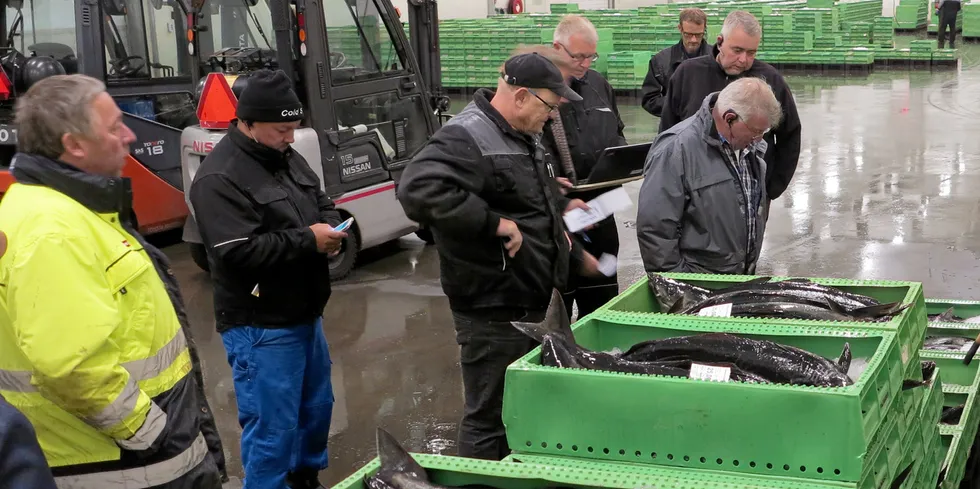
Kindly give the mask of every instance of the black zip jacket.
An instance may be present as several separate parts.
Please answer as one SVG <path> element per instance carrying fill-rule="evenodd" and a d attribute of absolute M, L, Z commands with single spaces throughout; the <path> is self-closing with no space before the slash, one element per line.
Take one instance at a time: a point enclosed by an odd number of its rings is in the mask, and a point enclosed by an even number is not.
<path fill-rule="evenodd" d="M 139 242 L 153 262 L 154 269 L 163 282 L 184 334 L 192 361 L 193 372 L 176 383 L 172 389 L 152 399 L 167 415 L 167 424 L 158 440 L 151 449 L 143 451 L 122 450 L 121 459 L 114 461 L 82 464 L 52 468 L 54 477 L 121 470 L 145 466 L 167 460 L 185 452 L 200 432 L 205 438 L 210 457 L 181 477 L 160 487 L 160 489 L 184 489 L 189 488 L 218 489 L 225 474 L 223 448 L 204 393 L 200 362 L 187 319 L 184 302 L 168 260 L 164 253 L 147 242 L 135 229 L 132 222 L 132 190 L 129 178 L 109 178 L 87 173 L 65 163 L 36 155 L 18 153 L 11 173 L 18 183 L 29 185 L 43 185 L 64 194 L 96 213 L 117 213 L 123 228 Z"/>
<path fill-rule="evenodd" d="M 237 121 L 233 121 L 227 134 L 204 160 L 192 184 L 190 195 L 195 217 L 208 252 L 214 286 L 214 305 L 218 332 L 240 325 L 275 328 L 309 324 L 321 316 L 331 293 L 328 256 L 318 252 L 315 236 L 309 226 L 320 222 L 337 226 L 341 221 L 332 201 L 321 191 L 319 180 L 304 158 L 290 148 L 283 152 L 259 144 L 237 129 Z"/>
<path fill-rule="evenodd" d="M 570 251 L 561 216 L 563 208 L 553 177 L 546 168 L 543 149 L 533 137 L 518 132 L 491 106 L 492 90 L 482 89 L 474 95 L 474 100 L 436 132 L 409 164 L 401 177 L 397 196 L 409 218 L 432 228 L 439 254 L 442 287 L 454 311 L 471 311 L 491 308 L 540 311 L 547 308 L 554 288 L 563 290 L 567 279 Z M 501 217 L 514 221 L 523 235 L 523 244 L 513 259 L 508 256 L 503 239 L 495 235 Z"/>
<path fill-rule="evenodd" d="M 765 136 L 768 146 L 765 158 L 767 165 L 766 181 L 768 197 L 773 200 L 783 193 L 791 181 L 797 167 L 801 146 L 801 124 L 793 95 L 781 74 L 773 66 L 756 59 L 751 68 L 740 75 L 728 76 L 716 60 L 718 49 L 715 45 L 711 55 L 692 59 L 679 65 L 670 81 L 660 121 L 659 132 L 663 132 L 698 112 L 705 97 L 711 93 L 721 91 L 732 81 L 748 76 L 762 78 L 771 86 L 777 99 L 782 104 L 783 118 L 780 124 Z"/>
<path fill-rule="evenodd" d="M 711 54 L 712 46 L 703 39 L 697 52 L 689 55 L 684 48 L 682 40 L 675 45 L 661 51 L 652 57 L 649 63 L 649 68 L 641 89 L 642 105 L 645 110 L 652 115 L 660 117 L 663 107 L 669 81 L 676 68 L 684 61 L 698 57 Z"/>

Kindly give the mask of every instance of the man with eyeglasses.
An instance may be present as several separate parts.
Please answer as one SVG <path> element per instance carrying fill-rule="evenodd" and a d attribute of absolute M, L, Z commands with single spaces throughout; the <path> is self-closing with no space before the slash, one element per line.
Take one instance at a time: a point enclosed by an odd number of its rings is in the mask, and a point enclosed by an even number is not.
<path fill-rule="evenodd" d="M 664 104 L 664 98 L 667 92 L 667 85 L 672 75 L 679 65 L 686 60 L 708 55 L 712 53 L 712 47 L 705 39 L 707 20 L 706 14 L 700 8 L 687 8 L 680 11 L 678 29 L 681 34 L 681 40 L 675 45 L 661 51 L 652 57 L 649 64 L 649 69 L 642 86 L 642 105 L 645 110 L 652 115 L 660 117 Z"/>
<path fill-rule="evenodd" d="M 769 146 L 765 158 L 768 168 L 765 180 L 768 198 L 766 204 L 782 195 L 791 181 L 797 167 L 801 146 L 801 124 L 791 90 L 782 75 L 772 66 L 755 58 L 761 39 L 762 29 L 757 19 L 750 12 L 735 10 L 727 16 L 711 56 L 693 59 L 680 65 L 670 79 L 661 116 L 659 131 L 663 132 L 698 112 L 706 96 L 721 90 L 734 81 L 746 77 L 763 78 L 773 90 L 783 109 L 783 124 L 764 137 Z"/>
<path fill-rule="evenodd" d="M 563 197 L 546 167 L 540 139 L 543 126 L 562 100 L 581 101 L 581 97 L 567 87 L 558 68 L 541 54 L 531 53 L 514 55 L 505 62 L 495 91 L 483 88 L 475 93 L 474 100 L 433 135 L 407 167 L 399 182 L 397 196 L 408 217 L 432 229 L 440 259 L 441 282 L 452 311 L 460 353 L 465 402 L 459 437 L 459 456 L 498 460 L 509 454 L 501 413 L 505 370 L 507 366 L 530 351 L 537 344 L 509 324 L 516 320 L 535 322 L 543 320 L 555 288 L 563 291 L 569 272 L 599 275 L 597 259 L 572 246 L 562 220 L 562 214 L 585 203 Z"/>
<path fill-rule="evenodd" d="M 762 137 L 780 123 L 782 108 L 771 87 L 759 78 L 745 77 L 732 82 L 722 90 L 708 95 L 695 115 L 659 134 L 648 153 L 637 206 L 637 236 L 644 267 L 647 272 L 675 272 L 725 274 L 754 274 L 767 220 L 764 154 L 768 144 Z"/>
<path fill-rule="evenodd" d="M 566 69 L 570 88 L 582 98 L 578 101 L 571 101 L 561 106 L 557 114 L 552 115 L 556 122 L 546 128 L 545 141 L 560 154 L 564 153 L 571 161 L 570 172 L 566 170 L 561 175 L 566 186 L 588 178 L 605 148 L 625 145 L 624 126 L 617 107 L 613 88 L 601 74 L 590 67 L 597 58 L 598 34 L 593 24 L 583 16 L 572 14 L 563 17 L 554 31 L 553 47 Z M 617 275 L 590 278 L 573 274 L 563 295 L 567 312 L 571 317 L 573 305 L 578 305 L 578 317 L 583 317 L 615 297 L 619 291 Z M 590 229 L 575 234 L 587 252 L 596 256 L 606 254 L 617 256 L 619 251 L 619 239 L 615 216 L 610 216 Z M 587 201 L 610 189 L 606 188 L 585 192 L 570 193 L 571 196 Z M 556 148 L 555 127 L 563 131 L 565 147 Z"/>

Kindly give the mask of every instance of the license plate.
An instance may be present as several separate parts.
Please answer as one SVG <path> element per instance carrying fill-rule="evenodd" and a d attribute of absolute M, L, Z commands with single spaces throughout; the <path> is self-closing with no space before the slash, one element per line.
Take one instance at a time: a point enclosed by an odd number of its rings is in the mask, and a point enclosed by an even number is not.
<path fill-rule="evenodd" d="M 17 131 L 12 125 L 6 124 L 0 124 L 0 145 L 17 145 Z"/>

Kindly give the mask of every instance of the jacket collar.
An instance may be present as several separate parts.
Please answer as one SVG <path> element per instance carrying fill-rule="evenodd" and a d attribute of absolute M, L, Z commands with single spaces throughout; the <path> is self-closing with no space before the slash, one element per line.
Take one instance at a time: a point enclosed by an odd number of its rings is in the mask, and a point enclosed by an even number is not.
<path fill-rule="evenodd" d="M 491 121 L 505 134 L 523 141 L 529 144 L 534 144 L 536 138 L 518 131 L 494 108 L 490 102 L 495 92 L 491 89 L 481 88 L 474 95 L 474 102 L 479 109 L 484 112 Z"/>
<path fill-rule="evenodd" d="M 80 203 L 94 212 L 103 214 L 110 213 L 118 213 L 122 219 L 129 219 L 132 207 L 132 192 L 130 179 L 122 177 L 106 177 L 85 172 L 67 163 L 34 154 L 16 153 L 11 164 L 11 173 L 19 184 L 45 186 L 64 194 Z"/>
<path fill-rule="evenodd" d="M 706 40 L 703 39 L 696 53 L 692 55 L 687 55 L 683 45 L 683 40 L 678 41 L 678 43 L 673 46 L 671 53 L 671 64 L 678 64 L 688 59 L 692 59 L 703 56 L 708 55 L 712 53 L 712 45 L 708 44 Z"/>
<path fill-rule="evenodd" d="M 271 171 L 287 168 L 289 159 L 293 151 L 292 147 L 289 147 L 283 152 L 274 149 L 257 142 L 247 135 L 238 129 L 237 119 L 232 121 L 229 127 L 227 137 L 231 139 L 234 144 L 246 154 L 250 156 Z"/>

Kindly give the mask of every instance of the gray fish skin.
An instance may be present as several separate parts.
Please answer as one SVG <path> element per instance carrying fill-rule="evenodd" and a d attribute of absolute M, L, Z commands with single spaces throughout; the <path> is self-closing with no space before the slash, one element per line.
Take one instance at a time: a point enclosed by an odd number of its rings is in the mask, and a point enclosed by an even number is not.
<path fill-rule="evenodd" d="M 974 342 L 974 339 L 956 336 L 927 336 L 924 342 L 923 349 L 928 350 L 955 351 L 967 351 Z"/>
<path fill-rule="evenodd" d="M 365 485 L 371 489 L 416 489 L 437 488 L 441 487 L 430 483 L 425 469 L 419 465 L 403 447 L 384 429 L 378 427 L 376 435 L 377 450 L 381 466 L 374 475 L 365 478 Z"/>
<path fill-rule="evenodd" d="M 647 273 L 648 281 L 648 287 L 660 306 L 660 311 L 668 311 L 680 300 L 685 299 L 695 302 L 699 302 L 706 299 L 711 295 L 712 291 L 704 288 L 668 278 L 656 273 Z"/>
<path fill-rule="evenodd" d="M 965 322 L 964 318 L 957 316 L 954 311 L 953 306 L 948 309 L 941 314 L 933 315 L 929 315 L 928 318 L 929 322 L 946 322 L 961 323 Z"/>
<path fill-rule="evenodd" d="M 650 341 L 637 344 L 623 355 L 624 359 L 640 362 L 677 359 L 689 359 L 700 362 L 728 362 L 775 383 L 832 387 L 852 386 L 853 382 L 846 374 L 846 365 L 840 365 L 830 360 L 798 348 L 769 341 L 758 340 L 722 333 L 704 334 Z M 849 354 L 841 358 L 849 358 Z"/>

